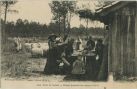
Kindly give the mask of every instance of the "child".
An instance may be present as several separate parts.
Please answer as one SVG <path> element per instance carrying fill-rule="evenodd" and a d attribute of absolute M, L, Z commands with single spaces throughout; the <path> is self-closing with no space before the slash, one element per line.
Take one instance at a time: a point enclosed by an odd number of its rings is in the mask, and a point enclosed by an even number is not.
<path fill-rule="evenodd" d="M 81 76 L 85 74 L 85 67 L 84 63 L 82 59 L 82 54 L 79 54 L 77 59 L 73 64 L 72 72 L 71 72 L 74 77 L 80 79 L 83 77 Z"/>

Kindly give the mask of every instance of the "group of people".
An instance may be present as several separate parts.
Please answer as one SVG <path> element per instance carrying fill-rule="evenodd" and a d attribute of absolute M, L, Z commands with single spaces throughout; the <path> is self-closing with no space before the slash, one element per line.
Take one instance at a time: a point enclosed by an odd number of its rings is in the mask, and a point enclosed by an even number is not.
<path fill-rule="evenodd" d="M 48 38 L 49 49 L 47 53 L 47 60 L 46 65 L 44 69 L 44 73 L 47 74 L 64 74 L 66 73 L 66 69 L 70 70 L 69 69 L 67 66 L 70 66 L 71 64 L 69 61 L 69 57 L 70 59 L 72 52 L 73 54 L 73 44 L 74 40 L 73 39 L 69 40 L 66 42 L 60 37 L 55 36 L 57 35 L 51 34 Z M 63 68 L 60 68 L 61 67 Z"/>
<path fill-rule="evenodd" d="M 80 44 L 82 43 L 82 41 L 79 37 L 78 40 L 75 42 L 77 42 L 76 45 L 76 50 L 81 52 L 81 53 L 78 54 L 77 57 L 78 60 L 75 61 L 73 65 L 74 66 L 72 70 L 72 74 L 75 76 L 79 75 L 78 76 L 78 78 L 81 78 L 83 75 L 84 73 L 84 79 L 97 80 L 98 80 L 98 78 L 101 68 L 103 58 L 103 54 L 104 48 L 103 41 L 100 39 L 98 39 L 95 43 L 93 40 L 91 36 L 88 39 L 84 48 L 82 48 Z M 78 47 L 78 50 L 77 49 Z M 82 49 L 82 52 L 81 51 Z"/>
<path fill-rule="evenodd" d="M 97 78 L 97 75 L 99 75 L 99 71 L 100 71 L 103 58 L 103 50 L 104 46 L 101 39 L 97 40 L 97 42 L 95 43 L 92 38 L 91 35 L 88 39 L 85 46 L 83 46 L 83 43 L 81 38 L 79 36 L 78 39 L 76 41 L 73 39 L 64 40 L 60 37 L 57 36 L 53 34 L 51 35 L 50 35 L 48 39 L 49 49 L 47 53 L 47 61 L 44 69 L 44 73 L 47 74 L 66 74 L 66 75 L 75 77 L 80 78 L 90 79 L 93 80 Z M 74 44 L 75 42 L 75 46 L 74 48 Z M 75 56 L 73 55 L 76 54 Z"/>

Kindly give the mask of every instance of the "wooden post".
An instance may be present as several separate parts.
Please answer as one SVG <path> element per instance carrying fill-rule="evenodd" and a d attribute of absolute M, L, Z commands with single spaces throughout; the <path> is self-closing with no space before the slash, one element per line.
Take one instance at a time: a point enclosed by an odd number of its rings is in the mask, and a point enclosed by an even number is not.
<path fill-rule="evenodd" d="M 112 32 L 112 50 L 111 48 L 112 52 L 112 69 L 114 74 L 116 72 L 117 62 L 117 56 L 116 52 L 117 54 L 116 46 L 117 42 L 116 44 L 117 32 L 118 31 L 117 24 L 118 24 L 117 19 L 117 14 L 115 12 L 114 19 L 112 30 L 113 34 Z"/>
<path fill-rule="evenodd" d="M 108 37 L 109 35 L 108 40 L 109 38 L 108 47 L 108 77 L 109 81 L 113 81 L 113 74 L 112 70 L 113 72 L 112 67 L 112 24 L 111 27 L 108 28 L 110 28 L 108 32 Z"/>
<path fill-rule="evenodd" d="M 1 35 L 2 31 L 1 18 L 0 20 L 0 49 L 3 49 L 1 48 L 2 42 L 1 43 L 2 40 L 2 33 Z M 0 19 L 1 17 L 1 13 L 2 15 L 1 11 L 2 9 L 1 8 L 2 2 L 0 2 Z M 1 57 L 2 50 L 0 50 L 0 66 L 1 64 L 1 63 L 2 55 Z M 0 79 L 1 77 L 1 71 L 0 73 Z M 1 85 L 1 80 L 0 82 L 0 87 Z M 1 66 L 0 67 L 0 72 L 1 70 Z"/>
<path fill-rule="evenodd" d="M 130 16 L 127 16 L 128 20 L 127 21 L 127 40 L 126 38 L 127 42 L 127 61 L 126 59 L 127 63 L 126 66 L 127 64 L 127 70 L 126 71 L 127 73 L 125 74 L 129 75 L 130 73 L 130 63 L 132 59 L 130 57 L 130 39 L 129 38 L 130 34 L 129 29 L 130 31 Z"/>
<path fill-rule="evenodd" d="M 115 41 L 116 43 L 116 38 L 117 24 L 117 15 L 115 14 L 114 13 L 113 20 L 109 21 L 112 23 L 110 23 L 109 36 L 109 43 L 108 56 L 108 61 L 109 65 L 108 63 L 109 70 L 108 68 L 109 73 L 109 77 L 108 75 L 109 81 L 113 81 L 113 77 L 114 77 L 113 74 L 114 76 L 115 66 L 116 68 L 115 63 L 116 65 L 115 61 L 116 62 L 115 58 L 116 60 L 116 47 L 115 49 L 116 45 Z"/>
<path fill-rule="evenodd" d="M 137 9 L 134 11 L 136 11 L 135 14 L 136 12 L 135 21 L 135 58 L 136 62 L 135 60 L 136 63 L 135 64 L 136 68 L 135 69 L 137 70 Z M 137 71 L 136 72 L 136 77 L 137 75 Z M 137 5 L 136 6 L 137 8 Z"/>

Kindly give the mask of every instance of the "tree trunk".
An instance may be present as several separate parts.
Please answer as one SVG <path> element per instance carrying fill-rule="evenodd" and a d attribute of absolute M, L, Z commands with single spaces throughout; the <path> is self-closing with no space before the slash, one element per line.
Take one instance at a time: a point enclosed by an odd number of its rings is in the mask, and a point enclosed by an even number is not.
<path fill-rule="evenodd" d="M 60 20 L 60 15 L 59 17 L 59 37 L 61 35 L 61 31 Z"/>
<path fill-rule="evenodd" d="M 4 22 L 2 30 L 2 43 L 4 44 L 6 41 L 6 30 L 5 32 L 6 28 L 6 24 L 7 14 L 8 5 L 8 1 L 6 1 L 5 6 L 4 18 Z"/>
<path fill-rule="evenodd" d="M 72 15 L 71 12 L 70 12 L 68 24 L 68 34 L 70 34 L 71 25 L 70 24 Z"/>
<path fill-rule="evenodd" d="M 86 34 L 88 37 L 88 17 L 86 20 L 87 25 L 86 23 Z"/>
<path fill-rule="evenodd" d="M 63 18 L 64 22 L 63 20 L 64 24 L 64 37 L 66 33 L 66 16 L 64 14 L 64 20 Z"/>
<path fill-rule="evenodd" d="M 58 33 L 59 37 L 61 32 L 60 29 L 60 17 L 59 13 L 57 13 L 57 17 L 58 27 L 58 31 L 59 31 Z"/>
<path fill-rule="evenodd" d="M 5 14 L 4 19 L 4 23 L 6 23 L 7 15 L 8 3 L 8 1 L 6 1 L 5 6 Z"/>

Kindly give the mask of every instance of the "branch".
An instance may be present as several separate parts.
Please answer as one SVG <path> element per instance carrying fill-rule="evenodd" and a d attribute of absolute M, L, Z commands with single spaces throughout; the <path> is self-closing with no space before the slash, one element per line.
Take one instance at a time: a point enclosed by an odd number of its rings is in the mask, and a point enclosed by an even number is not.
<path fill-rule="evenodd" d="M 17 10 L 8 10 L 8 12 L 13 13 L 19 13 L 19 11 Z"/>

